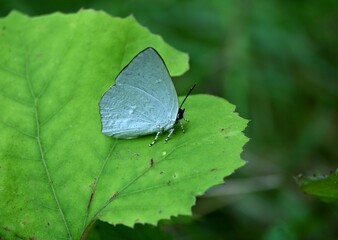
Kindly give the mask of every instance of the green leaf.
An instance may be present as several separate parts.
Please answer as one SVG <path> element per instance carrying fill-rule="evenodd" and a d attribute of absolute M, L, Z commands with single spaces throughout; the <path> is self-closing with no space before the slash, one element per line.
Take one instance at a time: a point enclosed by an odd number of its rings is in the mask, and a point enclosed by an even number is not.
<path fill-rule="evenodd" d="M 149 46 L 156 48 L 164 59 L 172 76 L 179 75 L 188 69 L 188 57 L 169 46 L 158 36 L 152 34 L 130 17 L 124 19 L 112 17 L 102 12 L 83 10 L 77 13 L 65 15 L 60 13 L 39 17 L 30 18 L 14 11 L 0 22 L 0 217 L 0 235 L 7 239 L 19 238 L 46 239 L 77 239 L 86 237 L 90 228 L 97 219 L 113 224 L 132 226 L 136 223 L 156 224 L 160 219 L 166 219 L 179 214 L 191 214 L 191 207 L 195 202 L 195 196 L 203 194 L 209 187 L 223 182 L 223 178 L 246 163 L 240 159 L 240 154 L 247 139 L 242 132 L 248 122 L 234 113 L 234 106 L 221 98 L 205 95 L 192 95 L 186 103 L 186 117 L 191 121 L 185 124 L 186 133 L 182 134 L 179 127 L 167 144 L 163 144 L 164 136 L 152 147 L 148 146 L 154 135 L 131 140 L 118 140 L 102 135 L 98 103 L 105 90 L 113 84 L 114 77 L 138 52 Z"/>
<path fill-rule="evenodd" d="M 331 173 L 328 175 L 317 175 L 304 177 L 301 175 L 296 178 L 296 180 L 299 186 L 302 190 L 304 192 L 308 194 L 319 198 L 325 201 L 333 202 L 338 200 L 338 168 L 336 171 Z"/>

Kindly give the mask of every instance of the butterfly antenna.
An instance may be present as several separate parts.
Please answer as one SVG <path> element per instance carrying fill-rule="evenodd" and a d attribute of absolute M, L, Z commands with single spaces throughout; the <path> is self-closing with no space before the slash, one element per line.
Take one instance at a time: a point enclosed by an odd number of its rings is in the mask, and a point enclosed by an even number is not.
<path fill-rule="evenodd" d="M 186 96 L 182 102 L 179 108 L 180 110 L 181 108 L 188 97 L 194 88 L 195 88 L 196 84 L 196 82 L 191 88 Z"/>

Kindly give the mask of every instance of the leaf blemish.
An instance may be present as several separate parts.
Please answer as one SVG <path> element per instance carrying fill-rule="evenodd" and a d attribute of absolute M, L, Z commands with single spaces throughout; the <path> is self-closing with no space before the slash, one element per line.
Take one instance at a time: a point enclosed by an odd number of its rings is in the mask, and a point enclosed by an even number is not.
<path fill-rule="evenodd" d="M 37 52 L 35 56 L 38 58 L 41 57 L 43 57 L 44 53 L 40 51 L 38 52 Z"/>
<path fill-rule="evenodd" d="M 129 148 L 128 147 L 127 152 L 136 157 L 139 157 L 141 155 L 137 152 L 135 152 Z"/>
<path fill-rule="evenodd" d="M 96 183 L 96 178 L 95 176 L 94 180 L 90 186 L 91 189 L 94 190 Z"/>
<path fill-rule="evenodd" d="M 25 220 L 21 222 L 21 225 L 26 225 L 27 223 L 27 221 Z"/>
<path fill-rule="evenodd" d="M 117 192 L 115 192 L 110 199 L 110 201 L 111 201 L 117 197 L 119 193 Z"/>
<path fill-rule="evenodd" d="M 154 161 L 152 157 L 150 160 L 150 167 L 153 167 L 154 163 Z"/>

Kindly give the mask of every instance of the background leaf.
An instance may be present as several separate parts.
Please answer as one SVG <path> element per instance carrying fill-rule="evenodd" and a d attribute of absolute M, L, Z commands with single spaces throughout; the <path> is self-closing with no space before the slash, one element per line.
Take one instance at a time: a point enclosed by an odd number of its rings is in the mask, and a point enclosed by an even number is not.
<path fill-rule="evenodd" d="M 305 176 L 307 177 L 300 176 L 296 178 L 297 182 L 299 186 L 305 193 L 318 197 L 323 200 L 333 202 L 338 200 L 338 170 L 327 175 L 323 175 Z"/>
<path fill-rule="evenodd" d="M 169 234 L 164 232 L 159 228 L 152 225 L 146 224 L 137 224 L 132 228 L 121 225 L 113 226 L 101 221 L 97 221 L 90 232 L 88 236 L 88 240 L 105 240 L 110 239 L 123 240 L 127 239 L 132 240 L 139 240 L 150 239 L 148 240 L 157 239 L 169 240 L 173 238 Z"/>
<path fill-rule="evenodd" d="M 188 57 L 165 44 L 163 40 L 142 27 L 131 16 L 125 19 L 113 18 L 102 12 L 86 10 L 75 14 L 66 15 L 58 13 L 46 16 L 30 18 L 14 11 L 0 22 L 0 90 L 0 136 L 2 140 L 0 144 L 0 202 L 1 236 L 8 238 L 33 238 L 37 239 L 70 238 L 78 239 L 87 234 L 91 225 L 98 219 L 114 224 L 120 223 L 129 226 L 139 223 L 156 224 L 158 220 L 181 214 L 190 214 L 196 195 L 201 195 L 209 187 L 223 182 L 223 178 L 245 163 L 239 157 L 246 140 L 242 132 L 248 122 L 234 113 L 234 107 L 223 99 L 206 95 L 191 96 L 186 105 L 186 116 L 190 121 L 186 126 L 186 134 L 177 131 L 166 145 L 162 144 L 163 138 L 153 147 L 148 147 L 154 136 L 148 136 L 132 140 L 118 140 L 102 135 L 98 109 L 98 101 L 106 89 L 113 84 L 113 78 L 138 52 L 149 46 L 156 48 L 164 59 L 172 75 L 179 75 L 188 69 Z"/>

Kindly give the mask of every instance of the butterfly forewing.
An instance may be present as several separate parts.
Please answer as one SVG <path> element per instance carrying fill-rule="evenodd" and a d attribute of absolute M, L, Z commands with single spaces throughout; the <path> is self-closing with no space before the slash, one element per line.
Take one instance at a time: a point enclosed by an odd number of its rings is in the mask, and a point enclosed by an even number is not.
<path fill-rule="evenodd" d="M 99 104 L 102 124 L 102 132 L 107 135 L 122 138 L 131 138 L 152 133 L 161 130 L 167 130 L 173 126 L 175 122 L 178 110 L 178 101 L 177 94 L 167 69 L 162 59 L 156 51 L 151 48 L 147 48 L 136 56 L 121 72 L 116 79 L 115 84 L 106 91 Z"/>

